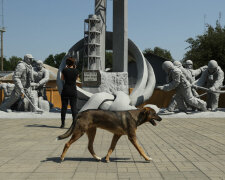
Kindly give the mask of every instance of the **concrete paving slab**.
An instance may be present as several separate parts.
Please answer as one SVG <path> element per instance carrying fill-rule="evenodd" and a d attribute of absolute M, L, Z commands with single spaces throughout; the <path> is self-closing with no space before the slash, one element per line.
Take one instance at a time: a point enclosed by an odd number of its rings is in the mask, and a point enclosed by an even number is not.
<path fill-rule="evenodd" d="M 59 129 L 60 122 L 60 118 L 48 119 L 29 118 L 23 119 L 0 119 L 0 179 L 6 180 L 11 179 L 21 180 L 48 179 L 93 179 L 97 180 L 106 179 L 172 179 L 225 179 L 225 118 L 174 118 L 163 119 L 155 128 L 150 124 L 145 124 L 139 127 L 137 131 L 138 142 L 143 148 L 146 153 L 154 159 L 148 164 L 139 154 L 125 135 L 119 141 L 114 152 L 111 154 L 111 163 L 98 162 L 92 158 L 87 148 L 88 140 L 86 135 L 82 136 L 79 140 L 72 144 L 66 155 L 65 159 L 62 163 L 59 158 L 61 154 L 65 144 L 70 138 L 59 141 L 55 141 L 56 137 L 64 133 L 69 127 L 71 123 L 71 118 L 66 120 L 66 129 Z M 98 128 L 94 144 L 94 149 L 98 156 L 104 157 L 106 154 L 111 142 L 112 134 Z"/>

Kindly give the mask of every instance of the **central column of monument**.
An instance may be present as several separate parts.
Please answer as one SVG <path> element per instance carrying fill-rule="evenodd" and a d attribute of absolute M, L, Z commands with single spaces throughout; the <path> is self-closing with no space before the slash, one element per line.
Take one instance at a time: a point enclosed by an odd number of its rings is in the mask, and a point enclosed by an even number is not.
<path fill-rule="evenodd" d="M 128 12 L 128 0 L 113 0 L 113 72 L 128 72 L 128 14 L 127 16 Z"/>
<path fill-rule="evenodd" d="M 105 42 L 106 26 L 106 0 L 95 0 L 95 13 L 101 21 L 100 26 L 100 28 L 99 28 L 101 32 L 100 39 L 100 45 L 101 43 L 100 50 L 100 59 L 101 57 L 100 62 L 101 62 L 100 67 L 101 65 L 101 70 L 105 71 Z"/>

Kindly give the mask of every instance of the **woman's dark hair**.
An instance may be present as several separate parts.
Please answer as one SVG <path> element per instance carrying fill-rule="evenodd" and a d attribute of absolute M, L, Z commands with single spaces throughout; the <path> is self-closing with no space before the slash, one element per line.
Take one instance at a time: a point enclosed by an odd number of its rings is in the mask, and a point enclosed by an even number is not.
<path fill-rule="evenodd" d="M 76 59 L 72 57 L 68 57 L 66 60 L 66 65 L 70 67 L 71 66 L 73 66 L 75 69 L 75 65 Z"/>

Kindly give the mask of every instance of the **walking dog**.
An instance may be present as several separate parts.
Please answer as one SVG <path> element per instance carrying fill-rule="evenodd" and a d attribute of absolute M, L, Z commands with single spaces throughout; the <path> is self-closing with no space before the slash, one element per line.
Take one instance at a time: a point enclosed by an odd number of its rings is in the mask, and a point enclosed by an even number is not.
<path fill-rule="evenodd" d="M 93 144 L 96 133 L 96 129 L 99 128 L 104 129 L 113 133 L 114 135 L 112 139 L 111 145 L 105 158 L 105 162 L 109 162 L 109 158 L 111 154 L 115 148 L 117 142 L 122 135 L 127 135 L 130 141 L 138 151 L 143 158 L 147 161 L 153 160 L 145 154 L 142 148 L 138 145 L 136 135 L 136 131 L 137 127 L 146 122 L 150 122 L 153 126 L 157 126 L 155 120 L 160 121 L 162 120 L 156 113 L 154 109 L 147 107 L 141 109 L 125 111 L 120 111 L 116 112 L 101 110 L 87 110 L 78 114 L 76 119 L 66 133 L 62 135 L 58 136 L 58 140 L 64 139 L 72 135 L 71 139 L 66 143 L 61 156 L 61 160 L 63 161 L 66 153 L 71 144 L 77 140 L 85 133 L 87 134 L 89 142 L 88 143 L 88 147 L 89 151 L 95 159 L 100 161 L 102 159 L 96 155 L 93 148 Z"/>

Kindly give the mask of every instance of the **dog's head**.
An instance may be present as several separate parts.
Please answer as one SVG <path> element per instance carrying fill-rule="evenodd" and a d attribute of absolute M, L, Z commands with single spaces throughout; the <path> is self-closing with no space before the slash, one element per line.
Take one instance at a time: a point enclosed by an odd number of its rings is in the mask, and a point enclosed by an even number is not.
<path fill-rule="evenodd" d="M 141 109 L 139 114 L 138 117 L 137 126 L 142 124 L 146 122 L 150 122 L 153 126 L 156 126 L 157 125 L 155 121 L 155 120 L 157 121 L 161 121 L 162 119 L 156 112 L 153 108 L 147 107 L 145 107 Z"/>

